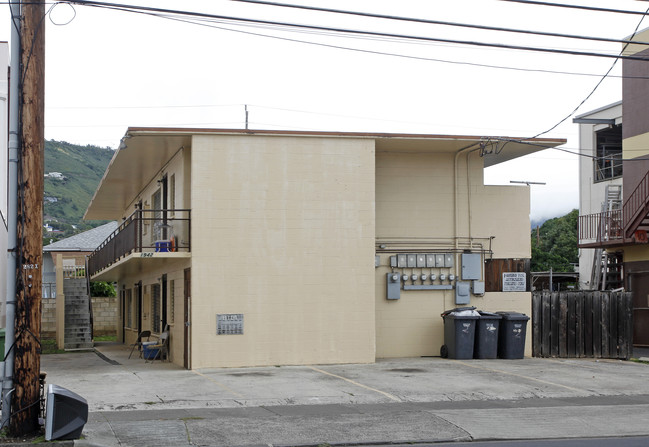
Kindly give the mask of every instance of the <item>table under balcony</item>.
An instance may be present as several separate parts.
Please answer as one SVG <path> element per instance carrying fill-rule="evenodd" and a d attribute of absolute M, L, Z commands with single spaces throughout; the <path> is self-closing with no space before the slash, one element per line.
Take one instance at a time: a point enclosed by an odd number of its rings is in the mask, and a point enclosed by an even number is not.
<path fill-rule="evenodd" d="M 168 263 L 191 256 L 191 210 L 168 209 L 166 210 L 137 210 L 127 218 L 121 224 L 88 258 L 88 270 L 92 280 L 111 281 L 116 281 L 127 271 L 131 273 L 157 263 Z"/>

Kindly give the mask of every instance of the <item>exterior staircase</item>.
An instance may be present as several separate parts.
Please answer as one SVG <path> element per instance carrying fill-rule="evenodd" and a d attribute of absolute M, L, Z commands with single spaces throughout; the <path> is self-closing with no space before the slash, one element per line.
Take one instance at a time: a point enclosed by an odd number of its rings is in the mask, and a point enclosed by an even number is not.
<path fill-rule="evenodd" d="M 91 325 L 90 300 L 86 278 L 64 278 L 65 313 L 65 323 L 64 346 L 64 350 L 93 349 Z"/>
<path fill-rule="evenodd" d="M 591 274 L 591 290 L 605 290 L 618 287 L 622 284 L 621 277 L 621 262 L 618 254 L 609 254 L 601 247 L 595 249 Z M 613 212 L 621 209 L 623 205 L 622 198 L 622 185 L 615 185 L 611 184 L 606 186 L 605 195 L 605 200 L 602 204 L 602 214 L 608 213 L 609 215 Z M 614 226 L 616 219 L 602 219 L 600 225 L 598 237 L 599 240 L 607 240 L 610 235 L 617 235 L 621 233 L 621 229 Z"/>
<path fill-rule="evenodd" d="M 623 208 L 623 219 L 626 238 L 631 238 L 637 230 L 649 231 L 649 171 L 639 183 L 636 188 L 631 194 L 625 202 Z"/>

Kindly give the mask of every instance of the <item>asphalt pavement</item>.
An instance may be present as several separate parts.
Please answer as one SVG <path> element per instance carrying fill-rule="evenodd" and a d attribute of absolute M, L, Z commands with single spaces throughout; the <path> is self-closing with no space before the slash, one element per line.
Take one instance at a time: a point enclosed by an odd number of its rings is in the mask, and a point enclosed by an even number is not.
<path fill-rule="evenodd" d="M 380 359 L 374 364 L 322 365 L 186 370 L 169 363 L 157 361 L 147 363 L 135 355 L 128 360 L 129 348 L 118 344 L 100 344 L 95 351 L 42 356 L 41 364 L 49 383 L 65 387 L 88 399 L 90 415 L 81 439 L 74 442 L 74 446 L 290 446 L 420 444 L 467 441 L 595 438 L 649 436 L 649 364 L 631 361 L 583 359 L 458 360 L 436 358 Z"/>

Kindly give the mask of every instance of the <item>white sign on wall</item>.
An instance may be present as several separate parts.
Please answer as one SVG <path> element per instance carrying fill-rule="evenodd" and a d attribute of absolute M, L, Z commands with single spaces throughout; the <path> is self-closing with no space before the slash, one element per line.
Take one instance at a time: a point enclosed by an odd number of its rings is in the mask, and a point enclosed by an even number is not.
<path fill-rule="evenodd" d="M 523 292 L 527 290 L 527 286 L 526 281 L 527 275 L 523 272 L 503 272 L 503 276 L 502 287 L 503 292 Z"/>

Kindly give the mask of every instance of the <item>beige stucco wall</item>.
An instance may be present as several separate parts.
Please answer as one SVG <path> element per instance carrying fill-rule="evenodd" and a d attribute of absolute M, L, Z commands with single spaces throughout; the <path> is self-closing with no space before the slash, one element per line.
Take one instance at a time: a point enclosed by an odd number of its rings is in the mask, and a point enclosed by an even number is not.
<path fill-rule="evenodd" d="M 517 186 L 483 186 L 482 163 L 476 152 L 471 154 L 467 170 L 467 156 L 462 154 L 456 159 L 454 154 L 414 153 L 386 153 L 376 154 L 376 222 L 377 244 L 385 243 L 385 248 L 379 249 L 381 258 L 375 275 L 376 305 L 377 358 L 438 355 L 443 341 L 443 321 L 440 314 L 445 310 L 457 307 L 454 290 L 401 290 L 401 298 L 397 300 L 386 300 L 386 274 L 392 271 L 389 257 L 399 252 L 415 251 L 455 253 L 469 247 L 475 252 L 492 249 L 494 258 L 530 258 L 529 188 Z M 482 297 L 472 296 L 470 305 L 489 311 L 505 310 L 521 312 L 531 316 L 531 294 L 527 292 L 506 293 L 491 292 Z M 409 274 L 453 274 L 460 277 L 460 256 L 456 254 L 453 268 L 419 268 L 393 269 L 397 272 Z M 531 337 L 527 337 L 526 355 L 531 355 Z M 457 202 L 457 236 L 455 232 L 455 207 Z M 402 246 L 392 242 L 401 237 Z M 453 192 L 457 183 L 457 197 Z"/>
<path fill-rule="evenodd" d="M 374 195 L 374 141 L 336 138 L 237 136 L 194 136 L 192 144 L 192 367 L 371 362 L 375 359 L 374 270 Z M 216 315 L 244 314 L 244 335 L 216 335 Z"/>
<path fill-rule="evenodd" d="M 623 159 L 628 160 L 649 154 L 649 133 L 643 134 L 628 138 L 623 139 Z"/>

